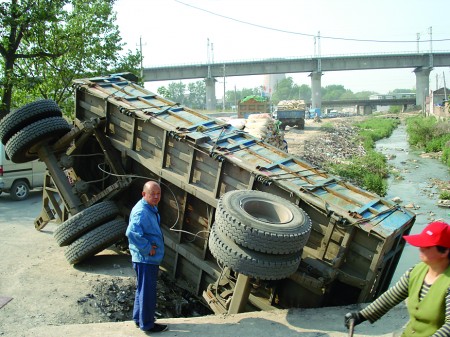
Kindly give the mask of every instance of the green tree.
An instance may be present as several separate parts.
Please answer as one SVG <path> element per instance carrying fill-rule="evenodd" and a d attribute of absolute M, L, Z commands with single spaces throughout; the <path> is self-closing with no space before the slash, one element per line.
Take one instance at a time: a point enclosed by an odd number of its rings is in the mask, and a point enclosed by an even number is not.
<path fill-rule="evenodd" d="M 195 109 L 203 109 L 205 108 L 206 96 L 206 86 L 204 80 L 200 80 L 193 83 L 189 83 L 188 86 L 188 98 L 186 104 L 188 106 Z"/>
<path fill-rule="evenodd" d="M 299 87 L 299 96 L 298 98 L 302 100 L 308 101 L 312 100 L 311 99 L 312 92 L 310 86 L 304 84 L 300 86 Z"/>
<path fill-rule="evenodd" d="M 185 101 L 186 85 L 180 81 L 178 82 L 173 82 L 169 83 L 167 90 L 167 96 L 164 98 L 167 98 L 175 102 L 180 104 L 184 104 Z"/>
<path fill-rule="evenodd" d="M 294 83 L 292 77 L 288 77 L 279 81 L 272 95 L 272 100 L 274 104 L 276 104 L 280 101 L 282 100 L 299 99 L 299 86 Z"/>
<path fill-rule="evenodd" d="M 378 93 L 371 91 L 362 91 L 354 94 L 354 98 L 357 99 L 369 99 L 371 95 L 376 94 Z"/>
<path fill-rule="evenodd" d="M 323 88 L 322 89 L 322 100 L 339 100 L 347 91 L 344 87 L 343 85 L 329 85 Z"/>
<path fill-rule="evenodd" d="M 390 90 L 389 94 L 400 93 L 414 93 L 417 91 L 414 89 L 395 89 L 391 91 Z"/>
<path fill-rule="evenodd" d="M 120 53 L 123 46 L 113 10 L 114 0 L 8 0 L 0 2 L 0 37 L 1 71 L 0 80 L 3 84 L 1 88 L 1 97 L 0 118 L 13 108 L 38 98 L 51 98 L 60 104 L 72 96 L 71 86 L 74 78 L 81 76 L 89 76 L 93 74 L 112 72 L 116 69 L 138 68 L 140 56 L 130 52 L 121 58 Z"/>

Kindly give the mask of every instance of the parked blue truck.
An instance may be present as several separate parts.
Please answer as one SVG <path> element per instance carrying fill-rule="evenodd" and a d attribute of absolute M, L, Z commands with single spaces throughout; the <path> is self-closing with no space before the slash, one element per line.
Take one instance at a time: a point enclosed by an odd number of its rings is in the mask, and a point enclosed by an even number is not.
<path fill-rule="evenodd" d="M 305 117 L 306 105 L 303 100 L 283 100 L 278 103 L 277 108 L 277 112 L 276 119 L 281 122 L 280 129 L 285 130 L 286 126 L 295 127 L 295 126 L 300 129 L 304 129 L 305 123 Z"/>

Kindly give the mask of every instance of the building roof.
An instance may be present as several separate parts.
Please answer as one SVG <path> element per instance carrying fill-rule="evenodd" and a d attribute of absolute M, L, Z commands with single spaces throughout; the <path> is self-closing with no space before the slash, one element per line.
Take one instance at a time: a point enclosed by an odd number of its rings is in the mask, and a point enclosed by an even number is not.
<path fill-rule="evenodd" d="M 443 88 L 438 89 L 433 92 L 433 94 L 438 95 L 444 95 L 446 90 L 446 94 L 449 95 L 450 95 L 450 89 L 442 87 Z"/>

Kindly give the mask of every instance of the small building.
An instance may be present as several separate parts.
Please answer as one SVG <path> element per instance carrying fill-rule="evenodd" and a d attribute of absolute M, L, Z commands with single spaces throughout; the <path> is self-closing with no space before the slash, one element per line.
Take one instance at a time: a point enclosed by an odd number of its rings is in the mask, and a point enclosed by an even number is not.
<path fill-rule="evenodd" d="M 438 119 L 450 120 L 449 101 L 450 89 L 446 88 L 441 88 L 431 92 L 429 99 L 429 105 L 427 105 L 427 109 L 426 114 L 429 116 L 434 116 Z"/>

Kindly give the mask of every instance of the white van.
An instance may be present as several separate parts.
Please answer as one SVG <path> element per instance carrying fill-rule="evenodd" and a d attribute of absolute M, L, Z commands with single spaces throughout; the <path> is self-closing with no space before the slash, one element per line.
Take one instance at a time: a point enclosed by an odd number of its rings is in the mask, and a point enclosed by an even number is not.
<path fill-rule="evenodd" d="M 31 189 L 43 186 L 44 178 L 46 170 L 46 165 L 42 162 L 37 160 L 25 163 L 17 164 L 12 162 L 6 158 L 4 147 L 0 141 L 0 193 L 5 192 L 10 193 L 11 198 L 15 200 L 23 200 L 27 198 Z"/>

